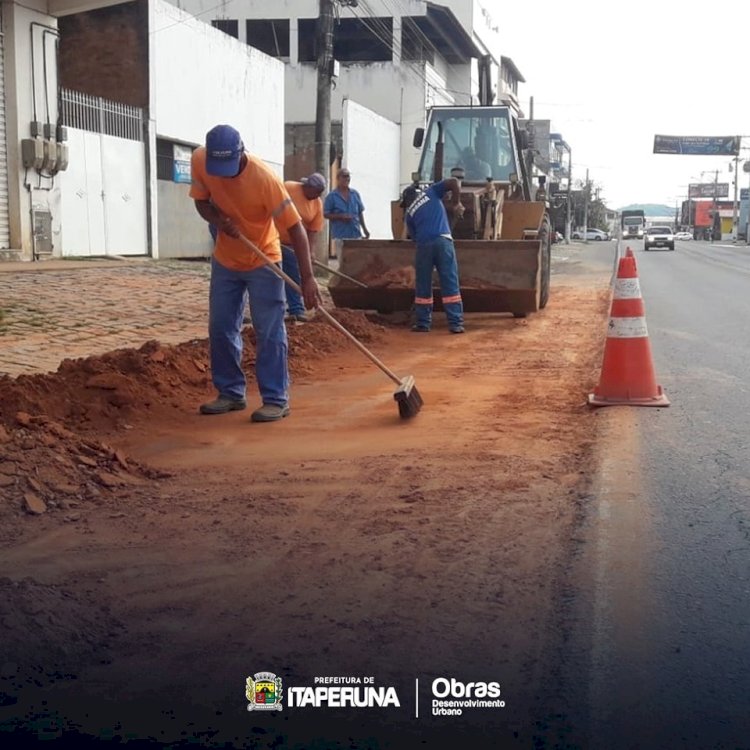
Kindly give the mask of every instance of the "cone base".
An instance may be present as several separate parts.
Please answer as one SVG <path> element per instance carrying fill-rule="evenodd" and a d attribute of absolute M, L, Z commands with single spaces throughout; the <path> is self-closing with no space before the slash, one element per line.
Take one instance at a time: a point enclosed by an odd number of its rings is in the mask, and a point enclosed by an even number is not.
<path fill-rule="evenodd" d="M 658 394 L 652 398 L 605 397 L 592 393 L 588 395 L 588 405 L 593 406 L 627 405 L 638 406 L 665 407 L 671 405 L 661 386 L 657 386 Z"/>

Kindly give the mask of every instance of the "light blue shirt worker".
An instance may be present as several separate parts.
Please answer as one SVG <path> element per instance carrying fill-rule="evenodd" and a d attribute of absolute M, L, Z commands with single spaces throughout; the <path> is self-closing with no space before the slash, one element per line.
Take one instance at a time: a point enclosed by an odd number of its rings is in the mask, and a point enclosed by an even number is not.
<path fill-rule="evenodd" d="M 326 196 L 324 204 L 324 217 L 330 221 L 331 236 L 334 240 L 351 239 L 361 239 L 363 235 L 369 239 L 369 232 L 365 224 L 364 215 L 365 206 L 358 191 L 350 188 L 349 183 L 351 176 L 346 168 L 339 170 L 337 177 L 337 187 Z"/>

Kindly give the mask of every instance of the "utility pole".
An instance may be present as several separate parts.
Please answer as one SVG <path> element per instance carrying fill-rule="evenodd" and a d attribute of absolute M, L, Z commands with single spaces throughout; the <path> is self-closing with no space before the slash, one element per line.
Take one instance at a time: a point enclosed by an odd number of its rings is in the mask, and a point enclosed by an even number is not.
<path fill-rule="evenodd" d="M 711 230 L 711 242 L 714 242 L 714 237 L 718 214 L 718 204 L 717 200 L 718 190 L 718 177 L 719 169 L 715 170 L 715 175 L 713 197 L 713 204 L 714 212 L 712 222 L 713 222 Z M 719 216 L 719 228 L 721 231 L 721 221 Z"/>
<path fill-rule="evenodd" d="M 315 133 L 315 159 L 316 171 L 325 176 L 330 186 L 331 119 L 331 84 L 333 72 L 333 27 L 334 17 L 333 0 L 320 0 L 319 15 L 316 30 L 317 68 L 317 91 Z M 320 262 L 328 262 L 327 241 L 317 243 L 314 253 Z"/>
<path fill-rule="evenodd" d="M 732 238 L 733 242 L 736 242 L 738 238 L 738 172 L 739 152 L 734 158 L 734 184 L 733 207 Z"/>
<path fill-rule="evenodd" d="M 571 197 L 572 175 L 572 152 L 569 144 L 567 148 L 569 157 L 568 164 L 568 173 L 567 196 L 566 221 L 565 239 L 567 244 L 570 244 L 572 230 L 571 225 Z"/>
<path fill-rule="evenodd" d="M 588 218 L 589 194 L 589 170 L 587 167 L 586 174 L 586 178 L 584 192 L 584 218 L 583 237 L 583 241 L 587 242 Z"/>

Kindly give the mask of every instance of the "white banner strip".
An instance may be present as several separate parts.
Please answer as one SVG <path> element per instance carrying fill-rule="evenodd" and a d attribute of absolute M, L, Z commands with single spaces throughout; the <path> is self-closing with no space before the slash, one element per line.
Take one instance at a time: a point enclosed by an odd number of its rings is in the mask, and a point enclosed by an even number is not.
<path fill-rule="evenodd" d="M 614 292 L 614 299 L 626 299 L 641 298 L 641 293 L 638 278 L 624 278 L 616 280 Z"/>
<path fill-rule="evenodd" d="M 608 327 L 608 338 L 639 338 L 648 337 L 646 322 L 644 317 L 610 317 Z"/>

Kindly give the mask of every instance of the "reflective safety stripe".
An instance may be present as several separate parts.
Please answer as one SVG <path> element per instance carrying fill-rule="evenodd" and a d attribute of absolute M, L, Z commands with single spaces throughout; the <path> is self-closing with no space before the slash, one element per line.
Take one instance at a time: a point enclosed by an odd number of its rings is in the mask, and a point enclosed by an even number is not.
<path fill-rule="evenodd" d="M 613 298 L 616 299 L 628 299 L 641 298 L 641 293 L 638 278 L 618 278 L 616 281 Z"/>
<path fill-rule="evenodd" d="M 415 297 L 415 304 L 432 305 L 433 303 L 433 298 L 425 298 Z"/>
<path fill-rule="evenodd" d="M 442 297 L 442 301 L 444 304 L 449 303 L 455 303 L 463 301 L 460 294 L 457 295 L 449 296 Z"/>
<path fill-rule="evenodd" d="M 648 337 L 646 322 L 644 317 L 616 317 L 609 319 L 608 330 L 608 338 L 639 338 Z"/>

